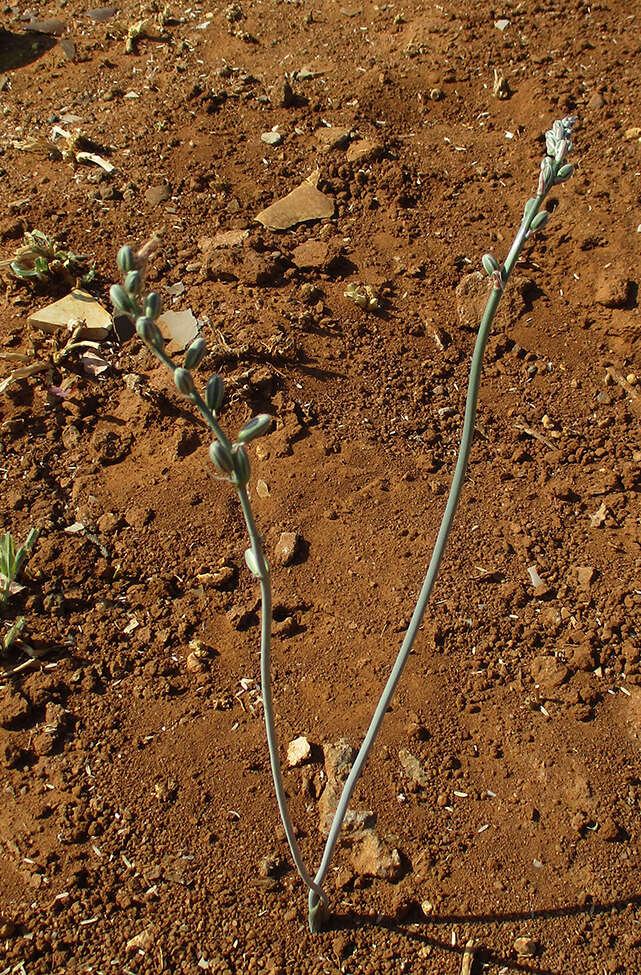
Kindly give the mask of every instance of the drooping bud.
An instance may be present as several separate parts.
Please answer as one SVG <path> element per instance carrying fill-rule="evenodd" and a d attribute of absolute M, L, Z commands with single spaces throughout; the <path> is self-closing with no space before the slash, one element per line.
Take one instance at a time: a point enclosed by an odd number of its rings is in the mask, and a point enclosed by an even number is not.
<path fill-rule="evenodd" d="M 114 307 L 117 312 L 132 315 L 136 313 L 136 307 L 134 301 L 124 288 L 120 285 L 113 285 L 110 289 L 110 299 Z"/>
<path fill-rule="evenodd" d="M 195 369 L 200 363 L 206 354 L 207 348 L 204 338 L 199 337 L 191 344 L 186 353 L 184 363 L 186 369 Z"/>
<path fill-rule="evenodd" d="M 533 219 L 530 226 L 530 231 L 533 232 L 543 228 L 546 225 L 549 215 L 547 210 L 543 210 L 536 214 L 536 215 Z"/>
<path fill-rule="evenodd" d="M 248 548 L 244 552 L 245 561 L 250 572 L 256 577 L 260 579 L 263 575 L 260 569 L 255 555 L 252 549 Z"/>
<path fill-rule="evenodd" d="M 220 409 L 224 396 L 224 382 L 219 374 L 212 375 L 207 384 L 205 394 L 205 401 L 209 410 L 216 412 Z"/>
<path fill-rule="evenodd" d="M 135 268 L 135 260 L 133 250 L 127 245 L 120 247 L 117 256 L 117 264 L 121 273 L 125 274 Z"/>
<path fill-rule="evenodd" d="M 247 484 L 250 478 L 250 461 L 245 447 L 241 444 L 235 444 L 232 451 L 234 470 L 234 480 L 237 485 L 241 486 Z"/>
<path fill-rule="evenodd" d="M 162 303 L 159 294 L 155 292 L 150 292 L 145 299 L 145 314 L 146 316 L 155 320 L 160 316 L 162 309 Z"/>
<path fill-rule="evenodd" d="M 136 322 L 136 331 L 140 338 L 148 345 L 156 349 L 162 348 L 164 341 L 159 329 L 155 322 L 150 318 L 146 316 L 140 316 Z"/>
<path fill-rule="evenodd" d="M 239 443 L 247 443 L 265 433 L 271 425 L 272 417 L 267 414 L 259 414 L 251 419 L 240 431 L 237 438 Z"/>
<path fill-rule="evenodd" d="M 182 395 L 188 397 L 192 395 L 195 389 L 193 379 L 190 372 L 186 369 L 180 367 L 175 369 L 173 374 L 176 387 Z"/>
<path fill-rule="evenodd" d="M 136 270 L 132 270 L 125 275 L 124 286 L 125 290 L 131 295 L 139 295 L 142 285 L 142 279 L 140 273 Z"/>
<path fill-rule="evenodd" d="M 500 269 L 497 260 L 491 254 L 487 253 L 482 257 L 482 265 L 486 273 L 491 276 L 493 272 Z"/>
<path fill-rule="evenodd" d="M 213 441 L 209 449 L 209 455 L 212 462 L 217 469 L 223 474 L 228 476 L 234 473 L 234 464 L 230 453 L 219 441 Z"/>
<path fill-rule="evenodd" d="M 558 170 L 555 182 L 558 184 L 567 181 L 572 175 L 574 171 L 574 164 L 565 164 Z"/>

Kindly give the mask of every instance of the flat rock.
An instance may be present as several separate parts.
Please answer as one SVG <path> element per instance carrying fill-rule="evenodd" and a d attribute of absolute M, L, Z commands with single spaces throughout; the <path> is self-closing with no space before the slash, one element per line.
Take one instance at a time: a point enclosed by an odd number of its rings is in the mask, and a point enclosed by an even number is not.
<path fill-rule="evenodd" d="M 91 295 L 79 289 L 75 289 L 61 299 L 33 313 L 28 319 L 29 325 L 39 328 L 48 333 L 52 333 L 63 327 L 67 327 L 71 321 L 85 323 L 80 337 L 93 341 L 100 341 L 108 337 L 112 327 L 112 318 L 108 311 Z"/>
<path fill-rule="evenodd" d="M 516 939 L 513 945 L 514 949 L 519 957 L 531 957 L 535 956 L 538 948 L 537 942 L 533 939 L 528 937 L 523 936 Z"/>
<path fill-rule="evenodd" d="M 279 145 L 282 141 L 282 136 L 279 132 L 269 131 L 261 134 L 261 141 L 266 144 L 274 147 Z"/>
<path fill-rule="evenodd" d="M 401 878 L 402 872 L 402 866 L 399 851 L 388 842 L 380 837 L 372 830 L 365 830 L 352 851 L 351 862 L 353 868 L 358 875 L 372 877 L 393 882 Z"/>
<path fill-rule="evenodd" d="M 478 328 L 486 306 L 489 294 L 493 286 L 490 278 L 484 273 L 480 271 L 475 271 L 463 277 L 456 288 L 455 294 L 457 303 L 457 312 L 460 325 L 475 332 Z"/>
<path fill-rule="evenodd" d="M 118 9 L 111 7 L 105 7 L 103 8 L 97 8 L 87 11 L 86 17 L 98 23 L 108 21 L 116 15 Z"/>
<path fill-rule="evenodd" d="M 167 184 L 162 184 L 149 187 L 145 192 L 144 196 L 147 203 L 152 206 L 156 206 L 170 199 L 171 195 L 171 187 Z"/>
<path fill-rule="evenodd" d="M 181 350 L 190 345 L 198 335 L 199 330 L 198 325 L 198 321 L 190 308 L 183 311 L 166 311 L 158 318 L 158 324 L 161 330 L 168 332 L 171 339 Z"/>
<path fill-rule="evenodd" d="M 405 773 L 411 784 L 420 789 L 427 788 L 429 784 L 429 779 L 419 759 L 406 749 L 399 750 L 399 761 Z"/>
<path fill-rule="evenodd" d="M 26 25 L 25 30 L 51 36 L 61 36 L 66 31 L 66 26 L 64 22 L 58 19 L 49 19 L 41 21 L 34 21 Z"/>
<path fill-rule="evenodd" d="M 277 230 L 285 230 L 300 223 L 333 217 L 335 209 L 334 202 L 316 188 L 320 172 L 316 170 L 292 191 L 284 197 L 271 205 L 257 215 L 256 220 L 268 229 Z"/>
<path fill-rule="evenodd" d="M 249 230 L 229 230 L 217 233 L 213 238 L 205 237 L 201 238 L 198 242 L 199 249 L 205 253 L 209 251 L 214 250 L 239 247 L 248 236 Z"/>

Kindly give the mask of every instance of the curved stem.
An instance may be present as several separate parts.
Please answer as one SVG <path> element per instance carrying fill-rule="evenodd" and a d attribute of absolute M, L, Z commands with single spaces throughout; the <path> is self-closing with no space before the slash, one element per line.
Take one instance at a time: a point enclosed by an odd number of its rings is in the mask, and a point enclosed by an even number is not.
<path fill-rule="evenodd" d="M 495 272 L 499 276 L 488 299 L 478 332 L 471 363 L 464 420 L 458 457 L 446 506 L 426 575 L 413 613 L 400 649 L 340 798 L 330 829 L 320 866 L 314 878 L 317 885 L 321 886 L 326 875 L 356 783 L 376 738 L 419 631 L 431 592 L 437 576 L 462 489 L 473 439 L 478 397 L 484 353 L 491 327 L 504 288 L 523 248 L 531 223 L 545 196 L 545 190 L 535 197 L 526 212 L 501 272 Z M 322 923 L 318 910 L 318 900 L 314 891 L 309 892 L 309 926 L 312 933 L 320 931 Z"/>
<path fill-rule="evenodd" d="M 245 485 L 239 485 L 237 489 L 251 544 L 252 551 L 260 572 L 259 579 L 261 591 L 262 610 L 261 631 L 261 684 L 266 734 L 273 780 L 280 814 L 294 862 L 300 876 L 315 897 L 317 904 L 325 902 L 326 898 L 321 888 L 310 876 L 304 864 L 291 819 L 282 774 L 279 754 L 278 739 L 275 727 L 271 679 L 271 648 L 272 602 L 271 582 L 269 566 L 265 557 Z"/>

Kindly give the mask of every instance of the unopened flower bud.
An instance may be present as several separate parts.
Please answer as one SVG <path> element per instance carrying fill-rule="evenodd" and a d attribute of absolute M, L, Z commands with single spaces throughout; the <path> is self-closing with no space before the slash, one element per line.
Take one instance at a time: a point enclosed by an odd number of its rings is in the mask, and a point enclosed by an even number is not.
<path fill-rule="evenodd" d="M 208 408 L 213 412 L 217 412 L 221 407 L 224 396 L 224 384 L 220 375 L 212 375 L 207 384 L 205 394 L 205 401 Z"/>
<path fill-rule="evenodd" d="M 162 348 L 164 342 L 159 329 L 155 322 L 150 318 L 146 316 L 141 316 L 136 321 L 136 332 L 146 344 L 156 349 Z"/>
<path fill-rule="evenodd" d="M 173 376 L 176 387 L 182 395 L 188 397 L 192 395 L 194 391 L 194 383 L 191 374 L 187 369 L 179 367 L 175 369 Z"/>
<path fill-rule="evenodd" d="M 113 285 L 110 289 L 110 299 L 114 307 L 117 312 L 131 315 L 135 314 L 136 308 L 134 301 L 124 288 L 120 285 Z"/>
<path fill-rule="evenodd" d="M 273 418 L 267 414 L 260 414 L 248 421 L 239 433 L 237 438 L 239 443 L 247 443 L 260 436 L 267 431 L 270 426 Z"/>
<path fill-rule="evenodd" d="M 227 476 L 234 472 L 234 464 L 230 452 L 219 441 L 215 441 L 210 445 L 209 452 L 210 458 L 215 467 L 223 474 Z"/>
<path fill-rule="evenodd" d="M 485 271 L 488 275 L 492 275 L 493 271 L 499 270 L 499 265 L 496 259 L 491 254 L 487 253 L 482 257 L 482 265 Z"/>
<path fill-rule="evenodd" d="M 120 247 L 117 256 L 117 264 L 121 273 L 125 274 L 135 268 L 135 260 L 133 250 L 127 245 Z"/>
<path fill-rule="evenodd" d="M 236 444 L 233 449 L 232 453 L 234 466 L 234 480 L 237 485 L 246 485 L 250 478 L 250 464 L 248 455 L 245 447 L 241 444 Z"/>
<path fill-rule="evenodd" d="M 140 274 L 136 269 L 127 273 L 124 282 L 124 289 L 131 295 L 137 296 L 140 292 L 142 285 L 142 279 Z"/>
<path fill-rule="evenodd" d="M 572 175 L 574 171 L 574 164 L 566 164 L 561 166 L 557 173 L 556 179 L 556 183 L 560 183 L 564 182 L 569 179 Z"/>
<path fill-rule="evenodd" d="M 159 294 L 155 292 L 150 292 L 145 299 L 145 315 L 155 320 L 160 316 L 162 309 L 162 303 Z"/>
<path fill-rule="evenodd" d="M 195 369 L 200 363 L 206 354 L 207 348 L 204 338 L 199 337 L 191 344 L 186 353 L 184 363 L 186 369 Z"/>
<path fill-rule="evenodd" d="M 547 222 L 549 215 L 547 210 L 542 210 L 534 217 L 530 225 L 530 231 L 533 232 L 543 228 Z"/>

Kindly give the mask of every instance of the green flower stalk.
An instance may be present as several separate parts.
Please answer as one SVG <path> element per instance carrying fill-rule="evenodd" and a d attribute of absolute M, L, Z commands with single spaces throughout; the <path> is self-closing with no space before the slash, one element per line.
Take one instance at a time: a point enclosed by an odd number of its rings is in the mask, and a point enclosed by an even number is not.
<path fill-rule="evenodd" d="M 141 284 L 133 252 L 129 247 L 122 247 L 118 253 L 118 266 L 124 276 L 124 284 L 111 287 L 111 298 L 116 309 L 136 322 L 137 333 L 154 354 L 171 372 L 178 391 L 192 402 L 203 416 L 214 436 L 208 455 L 217 471 L 236 488 L 250 540 L 250 546 L 245 553 L 246 565 L 260 584 L 262 607 L 261 632 L 261 680 L 266 733 L 274 787 L 282 821 L 295 865 L 309 892 L 309 927 L 312 932 L 320 931 L 328 918 L 328 901 L 323 886 L 355 786 L 376 738 L 419 631 L 444 553 L 464 482 L 473 438 L 483 358 L 490 331 L 501 297 L 526 241 L 546 224 L 549 215 L 542 205 L 551 188 L 569 179 L 574 168 L 565 161 L 572 148 L 572 135 L 575 119 L 569 117 L 556 122 L 546 134 L 546 154 L 541 163 L 536 195 L 527 201 L 520 226 L 503 265 L 490 254 L 483 255 L 482 265 L 493 284 L 481 322 L 472 356 L 461 442 L 450 491 L 430 562 L 410 623 L 362 744 L 341 795 L 318 870 L 313 879 L 307 871 L 294 833 L 282 777 L 272 695 L 271 666 L 272 595 L 270 571 L 256 526 L 247 489 L 251 470 L 246 444 L 267 432 L 272 419 L 264 413 L 249 420 L 233 444 L 220 426 L 219 415 L 224 397 L 224 384 L 220 375 L 213 375 L 206 384 L 203 398 L 198 391 L 191 372 L 206 356 L 205 342 L 199 338 L 188 349 L 181 367 L 165 353 L 163 339 L 156 322 L 161 310 L 159 295 L 152 293 L 141 299 Z"/>

